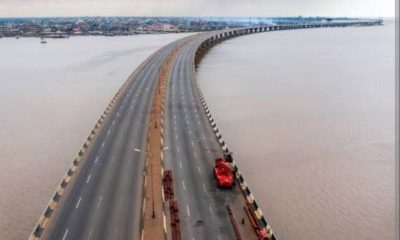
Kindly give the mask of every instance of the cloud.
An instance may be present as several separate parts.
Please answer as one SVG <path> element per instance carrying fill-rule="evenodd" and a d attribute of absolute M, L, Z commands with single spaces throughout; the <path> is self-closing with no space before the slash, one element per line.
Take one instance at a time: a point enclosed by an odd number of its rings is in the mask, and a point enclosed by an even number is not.
<path fill-rule="evenodd" d="M 0 17 L 27 16 L 125 16 L 235 16 L 295 16 L 299 15 L 308 16 L 371 16 L 375 17 L 380 16 L 394 16 L 394 0 L 287 0 L 176 0 L 0 0 Z"/>

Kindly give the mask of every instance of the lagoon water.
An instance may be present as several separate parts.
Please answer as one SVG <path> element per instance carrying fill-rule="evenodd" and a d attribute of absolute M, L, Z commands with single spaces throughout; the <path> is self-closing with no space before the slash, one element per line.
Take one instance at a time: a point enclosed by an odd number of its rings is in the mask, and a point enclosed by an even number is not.
<path fill-rule="evenodd" d="M 381 239 L 390 240 L 395 239 L 395 205 L 394 106 L 395 86 L 394 23 L 388 22 L 385 26 L 298 30 L 262 33 L 235 38 L 220 44 L 211 49 L 200 64 L 198 80 L 211 111 L 243 174 L 279 239 L 349 239 L 356 240 Z"/>
<path fill-rule="evenodd" d="M 200 65 L 198 79 L 214 117 L 249 184 L 279 239 L 394 239 L 394 25 L 388 23 L 385 27 L 318 29 L 273 32 L 244 36 L 224 42 L 210 50 Z M 3 239 L 26 239 L 47 202 L 91 129 L 114 94 L 129 75 L 143 60 L 158 48 L 184 35 L 147 35 L 124 37 L 78 37 L 56 40 L 48 40 L 48 44 L 41 45 L 38 39 L 0 39 L 0 170 L 0 233 Z"/>
<path fill-rule="evenodd" d="M 162 35 L 142 35 L 123 37 L 72 37 L 68 39 L 48 40 L 48 44 L 40 44 L 38 38 L 0 38 L 0 168 L 2 172 L 0 176 L 0 238 L 10 240 L 27 239 L 35 224 L 61 179 L 66 172 L 87 136 L 117 90 L 138 65 L 157 49 L 176 39 L 186 36 L 188 34 L 166 34 Z"/>

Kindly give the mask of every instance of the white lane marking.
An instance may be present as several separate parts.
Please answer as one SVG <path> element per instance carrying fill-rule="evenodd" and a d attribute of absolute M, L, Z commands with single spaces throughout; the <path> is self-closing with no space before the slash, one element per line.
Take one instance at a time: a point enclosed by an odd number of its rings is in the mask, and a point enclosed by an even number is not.
<path fill-rule="evenodd" d="M 201 170 L 199 165 L 198 167 L 198 171 L 201 175 Z"/>
<path fill-rule="evenodd" d="M 176 135 L 176 139 L 178 139 L 178 135 Z"/>
<path fill-rule="evenodd" d="M 86 183 L 90 183 L 89 182 L 91 178 L 91 174 L 90 174 L 87 179 Z"/>
<path fill-rule="evenodd" d="M 110 133 L 110 128 L 107 132 L 107 135 L 111 134 Z"/>
<path fill-rule="evenodd" d="M 221 239 L 220 235 L 217 236 L 218 240 L 222 240 Z"/>
<path fill-rule="evenodd" d="M 181 151 L 180 150 L 179 146 L 177 146 L 177 152 Z"/>
<path fill-rule="evenodd" d="M 115 123 L 115 119 L 112 123 L 113 126 Z"/>
<path fill-rule="evenodd" d="M 212 217 L 216 217 L 215 216 L 211 207 L 210 205 L 209 207 L 210 211 L 212 215 Z"/>
<path fill-rule="evenodd" d="M 184 180 L 183 182 L 182 180 L 182 184 L 184 191 L 186 189 L 185 186 Z"/>
<path fill-rule="evenodd" d="M 201 125 L 200 121 L 198 121 L 198 125 Z"/>
<path fill-rule="evenodd" d="M 68 233 L 69 229 L 67 228 L 63 236 L 62 240 L 65 240 Z"/>
<path fill-rule="evenodd" d="M 194 146 L 194 142 L 192 141 L 191 140 L 191 145 Z"/>
<path fill-rule="evenodd" d="M 207 192 L 206 187 L 203 182 L 202 186 L 203 184 L 203 188 L 204 192 Z"/>
<path fill-rule="evenodd" d="M 141 150 L 137 148 L 134 148 L 134 151 L 137 152 L 141 152 Z"/>
<path fill-rule="evenodd" d="M 190 216 L 190 212 L 188 204 L 187 206 L 187 210 L 188 216 Z"/>
<path fill-rule="evenodd" d="M 100 207 L 102 200 L 102 196 L 100 196 L 98 203 L 98 205 L 96 206 Z"/>
<path fill-rule="evenodd" d="M 180 168 L 181 170 L 182 168 L 182 162 L 181 161 L 179 162 Z"/>
<path fill-rule="evenodd" d="M 79 206 L 82 198 L 80 197 L 76 205 L 76 210 Z"/>
<path fill-rule="evenodd" d="M 99 158 L 99 156 L 96 156 L 95 162 L 96 164 Z"/>
<path fill-rule="evenodd" d="M 130 108 L 130 110 L 133 110 L 133 105 L 131 105 Z"/>
<path fill-rule="evenodd" d="M 194 157 L 197 158 L 197 155 L 195 151 L 194 153 Z"/>
<path fill-rule="evenodd" d="M 88 240 L 91 238 L 93 227 L 91 227 L 88 235 Z"/>
<path fill-rule="evenodd" d="M 103 141 L 101 147 L 102 148 L 103 148 L 105 143 Z"/>

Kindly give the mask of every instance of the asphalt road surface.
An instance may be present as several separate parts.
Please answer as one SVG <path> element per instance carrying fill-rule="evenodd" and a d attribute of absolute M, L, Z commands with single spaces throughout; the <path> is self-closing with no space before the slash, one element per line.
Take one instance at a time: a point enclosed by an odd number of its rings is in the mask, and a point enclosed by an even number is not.
<path fill-rule="evenodd" d="M 175 198 L 178 202 L 180 217 L 180 225 L 183 239 L 236 239 L 225 204 L 231 204 L 240 200 L 244 203 L 244 199 L 238 188 L 230 189 L 218 189 L 212 172 L 215 158 L 222 157 L 221 147 L 216 140 L 215 135 L 206 116 L 197 91 L 194 69 L 192 64 L 196 50 L 200 40 L 194 40 L 185 46 L 179 53 L 172 67 L 170 75 L 166 102 L 165 119 L 165 133 L 164 146 L 168 147 L 164 154 L 165 169 L 172 169 L 173 174 Z"/>
<path fill-rule="evenodd" d="M 131 76 L 132 80 L 109 114 L 84 155 L 76 172 L 42 236 L 43 239 L 59 240 L 78 239 L 140 239 L 141 227 L 141 210 L 143 198 L 143 187 L 146 141 L 152 100 L 155 93 L 161 67 L 167 57 L 185 39 L 181 39 L 164 47 L 154 54 Z M 168 83 L 165 113 L 164 146 L 169 147 L 164 153 L 165 169 L 173 169 L 175 195 L 180 211 L 182 239 L 236 239 L 225 205 L 244 200 L 238 188 L 231 190 L 222 190 L 217 188 L 212 172 L 215 158 L 222 156 L 222 152 L 204 112 L 196 87 L 193 63 L 193 58 L 198 46 L 208 34 L 203 34 L 183 45 L 172 65 Z"/>
<path fill-rule="evenodd" d="M 48 226 L 43 233 L 43 239 L 59 240 L 76 239 L 138 239 L 140 235 L 141 207 L 143 196 L 143 174 L 145 158 L 146 140 L 152 99 L 161 66 L 168 55 L 175 47 L 177 42 L 166 46 L 153 55 L 132 77 L 131 83 L 111 111 L 82 159 L 78 169 L 60 201 L 59 206 L 54 213 Z"/>

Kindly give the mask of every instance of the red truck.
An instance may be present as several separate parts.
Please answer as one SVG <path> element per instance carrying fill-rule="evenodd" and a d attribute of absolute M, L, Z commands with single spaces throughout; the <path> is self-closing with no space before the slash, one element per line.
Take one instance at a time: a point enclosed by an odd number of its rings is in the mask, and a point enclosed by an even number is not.
<path fill-rule="evenodd" d="M 232 187 L 234 184 L 234 177 L 233 170 L 230 164 L 227 160 L 220 158 L 216 159 L 215 160 L 215 166 L 213 171 L 217 182 L 218 187 Z"/>

